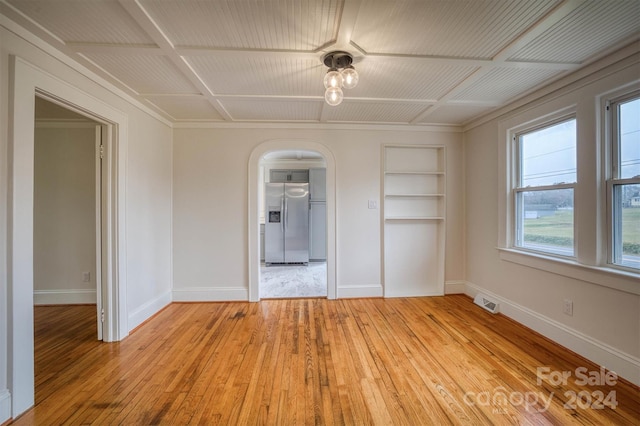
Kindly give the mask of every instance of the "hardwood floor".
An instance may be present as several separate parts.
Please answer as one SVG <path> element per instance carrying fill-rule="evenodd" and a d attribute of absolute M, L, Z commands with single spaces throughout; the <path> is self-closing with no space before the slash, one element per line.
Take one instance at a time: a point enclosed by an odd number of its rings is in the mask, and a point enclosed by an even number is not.
<path fill-rule="evenodd" d="M 36 407 L 15 421 L 15 425 L 94 424 L 146 425 L 151 424 L 328 424 L 640 424 L 640 389 L 620 379 L 610 386 L 580 385 L 581 371 L 599 373 L 598 367 L 503 316 L 486 313 L 464 295 L 428 298 L 331 300 L 321 299 L 268 300 L 257 303 L 224 303 L 172 304 L 119 344 L 95 342 L 95 307 L 36 307 Z M 598 400 L 612 403 L 614 395 L 617 402 L 616 408 L 587 405 Z M 572 372 L 564 384 L 555 380 L 561 372 Z M 537 368 L 547 368 L 543 377 L 538 379 Z"/>

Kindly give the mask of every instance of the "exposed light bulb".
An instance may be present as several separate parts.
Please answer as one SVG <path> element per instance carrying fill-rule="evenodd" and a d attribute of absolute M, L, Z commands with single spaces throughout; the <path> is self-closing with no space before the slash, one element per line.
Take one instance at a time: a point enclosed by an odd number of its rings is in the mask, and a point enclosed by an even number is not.
<path fill-rule="evenodd" d="M 326 74 L 324 78 L 324 84 L 325 88 L 341 88 L 343 84 L 343 77 L 341 73 L 335 68 L 331 68 Z"/>
<path fill-rule="evenodd" d="M 343 70 L 342 70 L 341 74 L 343 78 L 343 87 L 349 89 L 356 87 L 359 79 L 359 75 L 353 66 L 349 65 Z"/>
<path fill-rule="evenodd" d="M 343 98 L 343 91 L 338 87 L 328 87 L 325 93 L 325 99 L 328 104 L 332 106 L 336 106 L 340 104 L 342 102 Z"/>

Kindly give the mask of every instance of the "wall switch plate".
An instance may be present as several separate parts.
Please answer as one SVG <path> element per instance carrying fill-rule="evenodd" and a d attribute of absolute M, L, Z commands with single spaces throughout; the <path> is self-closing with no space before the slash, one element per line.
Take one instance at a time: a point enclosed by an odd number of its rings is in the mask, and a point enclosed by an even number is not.
<path fill-rule="evenodd" d="M 83 272 L 83 282 L 89 282 L 91 281 L 91 277 L 90 272 Z"/>
<path fill-rule="evenodd" d="M 572 316 L 573 314 L 573 303 L 571 300 L 567 299 L 566 298 L 563 302 L 563 313 L 567 315 Z"/>
<path fill-rule="evenodd" d="M 371 209 L 376 209 L 378 208 L 376 200 L 368 200 L 368 208 Z"/>

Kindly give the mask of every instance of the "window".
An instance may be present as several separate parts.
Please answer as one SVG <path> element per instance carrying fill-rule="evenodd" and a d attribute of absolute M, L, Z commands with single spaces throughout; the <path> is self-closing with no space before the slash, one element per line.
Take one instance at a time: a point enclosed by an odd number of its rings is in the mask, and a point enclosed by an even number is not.
<path fill-rule="evenodd" d="M 611 171 L 607 186 L 609 197 L 609 221 L 610 225 L 609 252 L 609 262 L 614 265 L 636 269 L 640 269 L 640 93 L 617 99 L 609 103 L 607 107 L 611 126 Z"/>
<path fill-rule="evenodd" d="M 514 136 L 515 152 L 517 156 L 514 195 L 516 217 L 515 224 L 516 228 L 514 246 L 521 248 L 569 257 L 574 257 L 574 189 L 576 182 L 576 118 L 567 118 L 519 133 Z"/>

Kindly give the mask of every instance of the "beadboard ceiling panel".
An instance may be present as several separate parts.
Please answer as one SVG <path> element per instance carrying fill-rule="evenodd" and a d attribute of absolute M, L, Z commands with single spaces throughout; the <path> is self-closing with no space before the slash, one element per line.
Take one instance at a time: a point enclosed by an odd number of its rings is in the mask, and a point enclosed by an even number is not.
<path fill-rule="evenodd" d="M 224 119 L 211 104 L 211 102 L 202 96 L 166 96 L 150 95 L 146 98 L 158 108 L 167 112 L 176 121 L 188 120 L 207 121 L 221 121 Z"/>
<path fill-rule="evenodd" d="M 360 63 L 356 64 L 359 74 L 363 75 L 355 89 L 344 90 L 345 97 L 364 97 L 377 98 L 437 100 L 450 91 L 479 67 L 475 66 L 452 65 L 435 63 L 431 64 L 422 63 L 418 61 L 406 60 L 391 61 L 387 60 L 372 60 L 365 57 Z M 322 95 L 325 87 L 316 85 L 316 94 Z"/>
<path fill-rule="evenodd" d="M 490 99 L 496 101 L 505 101 L 514 97 L 516 94 L 524 92 L 537 86 L 545 82 L 552 81 L 554 76 L 558 74 L 558 70 L 497 68 L 490 71 L 471 85 L 454 96 L 454 100 L 475 101 L 481 101 L 486 99 Z"/>
<path fill-rule="evenodd" d="M 330 0 L 263 0 L 247 1 L 227 0 L 205 1 L 167 1 L 143 0 L 142 3 L 154 20 L 161 26 L 171 42 L 176 46 L 253 49 L 314 50 L 334 39 L 337 33 L 342 1 Z"/>
<path fill-rule="evenodd" d="M 20 26 L 141 102 L 171 121 L 226 123 L 240 122 L 404 124 L 408 126 L 445 125 L 461 126 L 549 84 L 615 50 L 640 51 L 640 0 L 203 0 L 0 0 L 1 25 L 12 20 L 12 27 Z M 335 108 L 324 103 L 325 54 L 342 50 L 353 56 L 353 64 L 360 76 L 358 86 L 344 91 L 344 101 Z"/>
<path fill-rule="evenodd" d="M 202 56 L 185 57 L 186 60 L 200 77 L 215 94 L 246 95 L 314 96 L 324 96 L 323 79 L 327 69 L 316 59 L 304 59 L 269 57 L 238 57 L 232 58 L 210 55 Z"/>
<path fill-rule="evenodd" d="M 434 107 L 426 112 L 422 118 L 416 121 L 416 123 L 425 124 L 431 123 L 454 124 L 466 122 L 472 118 L 488 112 L 493 108 L 490 106 L 469 106 L 461 104 L 437 107 Z"/>
<path fill-rule="evenodd" d="M 89 54 L 85 53 L 84 56 L 101 68 L 112 75 L 137 92 L 153 94 L 164 93 L 198 93 L 197 89 L 191 84 L 167 58 L 162 56 L 138 54 L 133 56 L 129 55 L 107 54 L 99 53 Z"/>
<path fill-rule="evenodd" d="M 244 121 L 291 121 L 318 122 L 323 105 L 323 100 L 312 101 L 298 100 L 271 100 L 227 99 L 222 101 L 223 106 L 235 120 Z"/>
<path fill-rule="evenodd" d="M 640 30 L 640 0 L 616 0 L 615 2 L 609 1 L 587 1 L 570 14 L 547 30 L 521 50 L 512 56 L 510 60 L 556 62 L 572 62 L 579 63 L 595 55 L 608 46 L 633 35 Z"/>
<path fill-rule="evenodd" d="M 324 120 L 331 122 L 363 123 L 378 122 L 376 123 L 405 124 L 409 123 L 424 110 L 428 107 L 424 104 L 408 103 L 366 102 L 367 103 L 345 101 L 336 107 L 325 107 L 324 112 Z"/>
<path fill-rule="evenodd" d="M 389 1 L 383 0 L 363 0 L 358 18 L 352 37 L 353 41 L 368 53 L 386 53 L 486 59 L 493 57 L 506 45 L 518 36 L 523 29 L 529 27 L 560 2 L 556 0 L 517 1 L 492 0 L 454 1 L 430 0 L 426 1 L 406 0 Z"/>
<path fill-rule="evenodd" d="M 8 2 L 36 22 L 40 24 L 57 37 L 66 42 L 129 44 L 152 44 L 153 40 L 146 34 L 126 12 L 118 2 L 112 1 L 62 0 L 8 0 Z"/>

